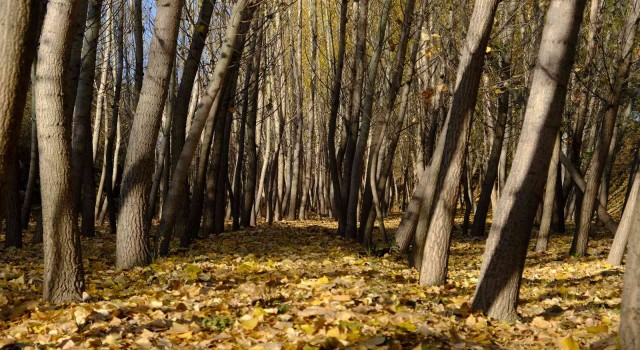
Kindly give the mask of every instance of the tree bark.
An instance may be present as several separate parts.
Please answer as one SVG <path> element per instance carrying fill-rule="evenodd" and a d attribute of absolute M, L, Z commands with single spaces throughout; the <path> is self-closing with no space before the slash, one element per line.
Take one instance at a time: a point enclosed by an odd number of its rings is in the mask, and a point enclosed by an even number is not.
<path fill-rule="evenodd" d="M 249 6 L 248 0 L 239 0 L 234 7 L 225 37 L 220 59 L 217 63 L 213 75 L 213 79 L 208 88 L 206 94 L 202 99 L 191 124 L 188 135 L 173 174 L 173 183 L 179 185 L 170 187 L 167 200 L 163 206 L 162 220 L 158 229 L 158 239 L 156 245 L 156 255 L 165 256 L 168 252 L 171 239 L 171 232 L 176 219 L 177 209 L 175 205 L 180 202 L 180 197 L 185 195 L 184 188 L 180 185 L 187 178 L 190 165 L 194 155 L 207 119 L 212 115 L 217 115 L 221 100 L 218 96 L 226 76 L 229 65 L 233 61 L 237 47 L 236 43 L 240 40 L 243 44 L 240 51 L 244 48 L 244 34 L 248 31 L 248 26 L 257 5 Z M 242 39 L 238 40 L 238 34 L 242 34 Z"/>
<path fill-rule="evenodd" d="M 554 141 L 553 151 L 550 163 L 545 187 L 545 191 L 543 199 L 543 211 L 535 251 L 539 253 L 544 253 L 547 249 L 551 226 L 552 221 L 552 217 L 554 213 L 554 202 L 556 195 L 556 182 L 558 171 L 561 138 L 559 133 Z"/>
<path fill-rule="evenodd" d="M 37 24 L 39 17 L 39 8 L 37 0 L 13 0 L 0 2 L 0 53 L 3 62 L 0 66 L 0 193 L 4 192 L 6 182 L 13 166 L 10 155 L 16 152 L 20 127 L 25 106 L 30 78 L 30 69 L 35 55 L 37 40 Z"/>
<path fill-rule="evenodd" d="M 65 63 L 68 59 L 73 38 L 73 17 L 76 1 L 70 0 L 49 1 L 42 32 L 41 45 L 38 51 L 37 80 L 35 85 L 37 126 L 39 145 L 39 156 L 42 202 L 42 212 L 44 251 L 44 267 L 43 300 L 58 303 L 72 301 L 80 301 L 84 287 L 84 279 L 79 234 L 73 211 L 73 189 L 71 185 L 71 120 L 65 109 L 64 93 L 66 85 Z"/>
<path fill-rule="evenodd" d="M 102 0 L 92 0 L 87 19 L 87 31 L 84 37 L 85 43 L 82 49 L 82 55 L 83 61 L 79 77 L 78 88 L 73 115 L 72 146 L 73 180 L 73 190 L 76 197 L 74 203 L 75 207 L 81 210 L 82 216 L 81 234 L 87 236 L 95 235 L 94 226 L 95 193 L 88 192 L 95 192 L 95 183 L 92 154 L 87 156 L 92 149 L 90 133 L 91 127 L 91 114 L 97 50 L 97 43 L 100 31 Z M 86 164 L 87 160 L 91 164 Z"/>
<path fill-rule="evenodd" d="M 459 189 L 460 180 L 464 164 L 473 114 L 475 107 L 488 42 L 496 10 L 499 2 L 494 0 L 476 0 L 458 70 L 456 86 L 447 118 L 428 172 L 422 176 L 431 175 L 429 188 L 423 204 L 415 235 L 414 260 L 415 266 L 420 267 L 420 283 L 424 285 L 440 285 L 446 282 L 450 241 Z"/>
<path fill-rule="evenodd" d="M 526 132 L 521 133 L 513 164 L 502 195 L 500 198 L 486 245 L 480 276 L 471 309 L 481 311 L 491 317 L 503 320 L 513 321 L 516 317 L 516 310 L 520 285 L 535 213 L 540 202 L 553 149 L 553 144 L 558 132 L 564 107 L 568 81 L 573 62 L 585 1 L 552 0 L 547 14 L 525 114 L 523 128 Z"/>
<path fill-rule="evenodd" d="M 640 225 L 640 205 L 633 205 L 628 208 L 629 226 L 636 228 L 634 235 L 630 239 L 626 266 L 625 271 L 622 296 L 621 321 L 619 330 L 620 348 L 625 350 L 637 349 L 640 345 L 640 235 L 637 229 Z M 640 188 L 637 184 L 632 191 L 636 191 L 631 195 L 637 198 L 640 194 Z M 636 9 L 639 7 L 636 0 Z"/>
<path fill-rule="evenodd" d="M 605 164 L 615 125 L 619 107 L 625 83 L 629 74 L 634 55 L 633 49 L 637 35 L 638 20 L 640 16 L 640 0 L 635 0 L 629 8 L 622 38 L 622 47 L 615 71 L 615 78 L 607 93 L 604 114 L 604 118 L 599 137 L 586 178 L 587 182 L 578 220 L 570 252 L 574 256 L 586 256 L 592 218 Z"/>
<path fill-rule="evenodd" d="M 122 208 L 119 213 L 116 248 L 116 267 L 124 269 L 149 264 L 151 257 L 148 241 L 148 235 L 145 229 L 145 221 L 151 182 L 149 174 L 153 172 L 155 143 L 158 135 L 164 103 L 166 98 L 172 66 L 175 59 L 179 21 L 182 8 L 182 1 L 162 0 L 158 2 L 156 19 L 154 25 L 154 36 L 151 43 L 146 74 L 133 121 L 124 168 L 120 199 Z"/>

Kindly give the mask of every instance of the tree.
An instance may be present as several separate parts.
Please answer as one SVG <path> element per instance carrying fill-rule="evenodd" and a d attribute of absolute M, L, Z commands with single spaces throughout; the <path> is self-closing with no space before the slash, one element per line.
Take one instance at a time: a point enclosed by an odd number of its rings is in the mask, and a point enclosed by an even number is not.
<path fill-rule="evenodd" d="M 640 235 L 636 230 L 630 239 L 628 253 L 627 262 L 625 271 L 622 297 L 621 320 L 619 331 L 620 349 L 637 349 L 640 345 Z M 640 205 L 634 205 L 628 207 L 630 214 L 628 215 L 631 227 L 639 227 L 640 223 Z M 638 197 L 640 194 L 639 186 L 634 186 L 632 196 Z"/>
<path fill-rule="evenodd" d="M 81 234 L 88 236 L 94 236 L 95 182 L 92 153 L 92 139 L 88 136 L 91 128 L 91 112 L 97 52 L 97 45 L 100 29 L 102 0 L 92 0 L 87 19 L 87 31 L 84 38 L 85 43 L 82 49 L 83 64 L 80 73 L 78 87 L 73 115 L 72 146 L 73 174 L 73 190 L 76 197 L 74 204 L 77 208 L 81 208 L 82 217 Z"/>
<path fill-rule="evenodd" d="M 225 36 L 222 53 L 213 74 L 213 79 L 207 89 L 207 93 L 201 101 L 191 126 L 173 175 L 174 185 L 169 189 L 168 198 L 163 207 L 162 220 L 158 229 L 158 242 L 156 246 L 156 254 L 163 256 L 168 254 L 172 228 L 175 223 L 177 211 L 175 204 L 179 202 L 180 197 L 185 195 L 183 186 L 178 185 L 187 178 L 189 168 L 207 119 L 218 114 L 222 99 L 221 89 L 226 78 L 229 65 L 233 60 L 238 34 L 245 34 L 247 29 L 242 30 L 241 26 L 244 22 L 247 27 L 251 19 L 247 12 L 252 16 L 257 5 L 250 3 L 251 0 L 239 0 L 235 5 Z"/>
<path fill-rule="evenodd" d="M 638 22 L 640 18 L 640 0 L 630 1 L 625 26 L 622 33 L 621 48 L 617 58 L 615 69 L 614 78 L 606 93 L 604 108 L 604 116 L 597 144 L 586 177 L 586 187 L 584 191 L 584 197 L 582 201 L 570 253 L 576 256 L 585 256 L 587 251 L 591 219 L 596 208 L 595 204 L 610 146 L 613 135 L 621 99 L 625 84 L 629 74 L 634 54 L 633 50 L 637 34 Z"/>
<path fill-rule="evenodd" d="M 541 199 L 555 140 L 559 127 L 567 89 L 567 85 L 575 54 L 577 40 L 585 1 L 575 1 L 553 0 L 548 9 L 537 60 L 524 118 L 523 131 L 520 137 L 511 170 L 497 208 L 486 245 L 479 279 L 471 309 L 481 311 L 491 317 L 506 320 L 514 320 L 522 274 L 535 214 Z"/>
<path fill-rule="evenodd" d="M 164 103 L 167 95 L 169 80 L 176 51 L 178 28 L 183 1 L 162 0 L 158 2 L 156 19 L 154 25 L 154 34 L 151 44 L 146 72 L 134 118 L 127 150 L 120 197 L 121 205 L 117 222 L 116 265 L 120 268 L 130 268 L 149 263 L 151 256 L 148 244 L 148 236 L 144 226 L 151 183 L 149 175 L 153 169 L 155 143 L 158 135 Z"/>
<path fill-rule="evenodd" d="M 429 168 L 422 176 L 428 176 L 430 183 L 424 198 L 414 240 L 414 264 L 420 268 L 420 283 L 430 285 L 444 284 L 446 279 L 450 240 L 464 161 L 465 151 L 468 146 L 469 132 L 475 107 L 484 60 L 495 13 L 499 2 L 494 0 L 477 0 L 475 5 L 458 67 L 455 90 L 445 124 L 445 128 L 442 132 L 435 151 L 435 155 Z"/>
<path fill-rule="evenodd" d="M 0 5 L 0 55 L 3 63 L 0 67 L 0 123 L 0 192 L 4 193 L 5 185 L 12 166 L 12 156 L 16 151 L 18 136 L 26 100 L 29 82 L 29 74 L 34 57 L 37 39 L 35 27 L 39 17 L 39 5 L 37 0 L 16 0 L 14 1 L 3 1 Z"/>
<path fill-rule="evenodd" d="M 44 249 L 44 279 L 43 298 L 48 301 L 55 302 L 80 301 L 84 288 L 84 280 L 79 233 L 75 218 L 73 204 L 73 189 L 71 185 L 71 120 L 65 112 L 64 101 L 64 93 L 66 84 L 65 65 L 70 53 L 73 36 L 73 17 L 76 1 L 72 0 L 49 1 L 42 31 L 41 43 L 38 53 L 37 80 L 35 85 L 36 103 L 36 116 L 39 144 L 39 162 L 42 198 L 42 213 Z"/>

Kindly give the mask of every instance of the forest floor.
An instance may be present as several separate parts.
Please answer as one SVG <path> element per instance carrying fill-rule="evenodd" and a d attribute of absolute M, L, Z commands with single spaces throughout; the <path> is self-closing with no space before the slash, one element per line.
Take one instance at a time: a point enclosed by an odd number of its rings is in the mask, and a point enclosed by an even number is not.
<path fill-rule="evenodd" d="M 469 305 L 476 284 L 484 245 L 482 240 L 454 237 L 451 253 L 449 283 L 441 287 L 422 287 L 417 284 L 417 271 L 408 268 L 404 257 L 367 253 L 359 246 L 334 236 L 336 224 L 325 220 L 260 226 L 256 229 L 229 233 L 199 241 L 189 250 L 181 250 L 147 267 L 124 271 L 114 270 L 114 238 L 103 232 L 98 238 L 82 239 L 88 302 L 68 305 L 51 305 L 40 301 L 42 289 L 42 245 L 34 245 L 22 250 L 0 250 L 0 348 L 114 348 L 322 349 L 345 348 L 363 349 L 492 348 L 533 348 L 592 349 L 615 348 L 619 316 L 622 270 L 606 264 L 605 259 L 611 239 L 595 237 L 591 241 L 589 257 L 579 260 L 569 257 L 570 235 L 552 236 L 548 254 L 530 253 L 525 271 L 519 310 L 521 319 L 513 325 L 470 314 Z M 394 230 L 398 223 L 397 217 L 387 223 Z"/>

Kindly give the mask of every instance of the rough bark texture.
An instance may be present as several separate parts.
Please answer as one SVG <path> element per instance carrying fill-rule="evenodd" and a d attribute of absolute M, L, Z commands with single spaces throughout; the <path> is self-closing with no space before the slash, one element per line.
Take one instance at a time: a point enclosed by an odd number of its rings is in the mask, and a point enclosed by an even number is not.
<path fill-rule="evenodd" d="M 183 184 L 188 175 L 188 170 L 194 155 L 206 122 L 210 115 L 217 114 L 221 99 L 217 98 L 226 76 L 229 65 L 233 58 L 234 49 L 236 45 L 238 33 L 247 33 L 239 30 L 244 21 L 251 19 L 245 17 L 247 12 L 255 11 L 255 6 L 249 7 L 251 11 L 245 11 L 248 1 L 240 0 L 235 5 L 227 30 L 220 59 L 216 65 L 213 75 L 213 79 L 208 88 L 206 95 L 202 98 L 190 127 L 189 132 L 173 175 L 173 183 L 178 184 L 171 187 L 163 207 L 162 220 L 158 232 L 158 241 L 156 247 L 156 254 L 161 255 L 167 255 L 171 238 L 171 232 L 176 219 L 177 209 L 176 204 L 180 203 L 180 198 L 185 195 Z"/>
<path fill-rule="evenodd" d="M 340 19 L 338 43 L 338 52 L 331 88 L 330 112 L 328 126 L 327 142 L 328 162 L 333 190 L 332 203 L 333 210 L 339 221 L 343 221 L 346 226 L 346 208 L 343 207 L 340 197 L 341 190 L 339 170 L 336 155 L 335 135 L 336 135 L 337 120 L 340 103 L 340 96 L 342 84 L 342 77 L 344 66 L 346 46 L 346 32 L 348 5 L 349 0 L 342 0 L 340 10 Z M 341 229 L 339 225 L 338 234 L 341 234 Z"/>
<path fill-rule="evenodd" d="M 630 240 L 626 265 L 622 297 L 621 320 L 619 331 L 620 349 L 629 350 L 640 348 L 640 233 L 636 229 Z M 640 206 L 636 205 L 629 208 L 630 212 L 629 216 L 630 226 L 637 228 L 640 227 Z M 640 196 L 639 188 L 636 185 L 634 196 Z"/>
<path fill-rule="evenodd" d="M 556 180 L 558 171 L 560 150 L 560 141 L 561 143 L 560 135 L 558 134 L 555 141 L 552 156 L 549 167 L 543 201 L 543 211 L 535 251 L 541 253 L 546 252 L 550 233 L 552 218 L 554 211 L 554 202 L 556 194 Z"/>
<path fill-rule="evenodd" d="M 613 266 L 620 266 L 622 263 L 622 259 L 630 236 L 632 232 L 637 232 L 639 226 L 636 226 L 637 222 L 633 221 L 638 217 L 634 217 L 638 201 L 638 195 L 640 192 L 640 172 L 636 172 L 632 187 L 630 193 L 629 198 L 621 219 L 608 255 L 607 262 Z"/>
<path fill-rule="evenodd" d="M 31 65 L 35 55 L 35 49 L 37 38 L 34 28 L 39 17 L 37 0 L 14 0 L 0 2 L 0 56 L 3 62 L 0 66 L 0 194 L 3 190 L 11 167 L 10 155 L 15 152 L 29 84 L 29 76 Z"/>
<path fill-rule="evenodd" d="M 434 176 L 429 178 L 431 183 L 429 192 L 425 198 L 416 230 L 416 248 L 414 252 L 415 265 L 420 267 L 420 283 L 428 285 L 444 284 L 446 280 L 450 240 L 462 172 L 464 165 L 472 118 L 476 103 L 486 50 L 496 10 L 499 2 L 495 0 L 477 0 L 475 4 L 459 64 L 455 88 L 445 127 L 441 135 L 428 173 Z"/>
<path fill-rule="evenodd" d="M 183 1 L 160 0 L 158 4 L 157 14 L 154 26 L 154 34 L 151 44 L 146 75 L 142 87 L 131 131 L 124 168 L 120 199 L 121 205 L 117 225 L 116 264 L 118 268 L 130 268 L 149 263 L 151 256 L 148 244 L 148 236 L 144 225 L 151 183 L 149 175 L 153 172 L 155 145 L 159 130 L 163 108 L 176 51 L 178 28 Z"/>
<path fill-rule="evenodd" d="M 177 93 L 175 106 L 172 119 L 171 140 L 171 173 L 175 172 L 185 142 L 186 130 L 190 100 L 196 76 L 207 36 L 209 32 L 209 24 L 211 20 L 213 9 L 215 4 L 215 0 L 203 0 L 201 6 L 197 21 L 193 29 L 189 51 L 183 67 L 180 83 Z M 181 183 L 176 183 L 176 179 L 172 179 L 172 186 L 183 186 L 181 190 L 186 194 L 181 197 L 181 203 L 175 203 L 178 209 L 178 214 L 176 217 L 175 234 L 183 239 L 187 237 L 189 226 L 188 218 L 189 198 L 188 193 L 189 185 L 186 176 Z"/>
<path fill-rule="evenodd" d="M 92 150 L 92 140 L 89 134 L 91 127 L 91 115 L 98 39 L 100 30 L 102 0 L 92 0 L 87 19 L 87 31 L 84 37 L 85 42 L 82 51 L 83 63 L 80 72 L 78 87 L 73 115 L 72 148 L 73 174 L 73 189 L 76 197 L 74 203 L 77 208 L 81 208 L 82 216 L 81 234 L 88 236 L 94 236 L 94 219 L 93 210 L 95 206 L 95 195 L 88 192 L 94 192 L 95 182 L 92 156 L 87 156 Z M 82 190 L 85 185 L 86 191 Z"/>
<path fill-rule="evenodd" d="M 578 220 L 570 253 L 576 256 L 586 256 L 592 218 L 601 181 L 610 145 L 613 135 L 623 90 L 629 73 L 634 54 L 633 49 L 637 35 L 638 20 L 640 16 L 640 9 L 639 0 L 637 0 L 630 4 L 622 38 L 622 45 L 616 64 L 615 77 L 606 97 L 603 122 L 592 160 L 586 178 L 586 186 Z"/>
<path fill-rule="evenodd" d="M 44 268 L 43 297 L 46 301 L 57 302 L 80 301 L 84 287 L 84 280 L 78 228 L 75 221 L 73 206 L 73 193 L 71 185 L 71 120 L 66 115 L 64 105 L 64 94 L 66 82 L 65 65 L 70 52 L 73 33 L 72 21 L 74 10 L 75 0 L 51 0 L 48 4 L 38 55 L 37 80 L 35 85 L 37 126 L 39 143 L 39 157 L 42 200 L 42 211 L 44 254 Z"/>
<path fill-rule="evenodd" d="M 492 227 L 487 241 L 479 280 L 471 308 L 480 311 L 494 318 L 513 321 L 516 317 L 516 312 L 520 283 L 535 214 L 541 199 L 556 136 L 559 128 L 566 95 L 568 79 L 572 67 L 585 1 L 552 0 L 547 14 L 524 120 L 523 129 L 526 131 L 521 134 L 511 170 L 494 216 Z"/>

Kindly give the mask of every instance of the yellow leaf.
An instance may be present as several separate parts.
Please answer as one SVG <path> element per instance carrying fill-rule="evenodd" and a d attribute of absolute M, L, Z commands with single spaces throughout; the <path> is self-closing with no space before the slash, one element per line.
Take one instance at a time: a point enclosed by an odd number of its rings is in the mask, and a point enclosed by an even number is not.
<path fill-rule="evenodd" d="M 333 327 L 329 329 L 326 334 L 327 337 L 333 337 L 337 339 L 341 339 L 345 337 L 344 336 L 337 327 Z"/>
<path fill-rule="evenodd" d="M 493 49 L 489 46 L 487 46 L 486 51 L 486 53 L 490 53 L 492 50 Z"/>
<path fill-rule="evenodd" d="M 570 277 L 568 274 L 560 273 L 559 273 L 554 276 L 556 280 L 564 280 L 569 278 Z"/>
<path fill-rule="evenodd" d="M 587 332 L 591 333 L 592 334 L 605 333 L 609 331 L 609 327 L 605 324 L 602 323 L 595 326 L 587 327 L 586 328 Z"/>
<path fill-rule="evenodd" d="M 320 284 L 328 284 L 329 282 L 329 281 L 328 277 L 324 276 L 322 277 L 318 279 L 317 278 L 317 283 Z"/>
<path fill-rule="evenodd" d="M 560 339 L 559 343 L 560 347 L 564 350 L 579 350 L 580 348 L 579 344 L 570 336 Z"/>
<path fill-rule="evenodd" d="M 241 321 L 241 324 L 243 329 L 248 331 L 252 330 L 256 328 L 259 322 L 258 319 L 252 318 L 248 319 L 246 319 Z"/>
<path fill-rule="evenodd" d="M 406 331 L 413 332 L 417 331 L 416 330 L 416 326 L 410 322 L 404 321 L 405 322 L 398 323 L 396 326 Z"/>

